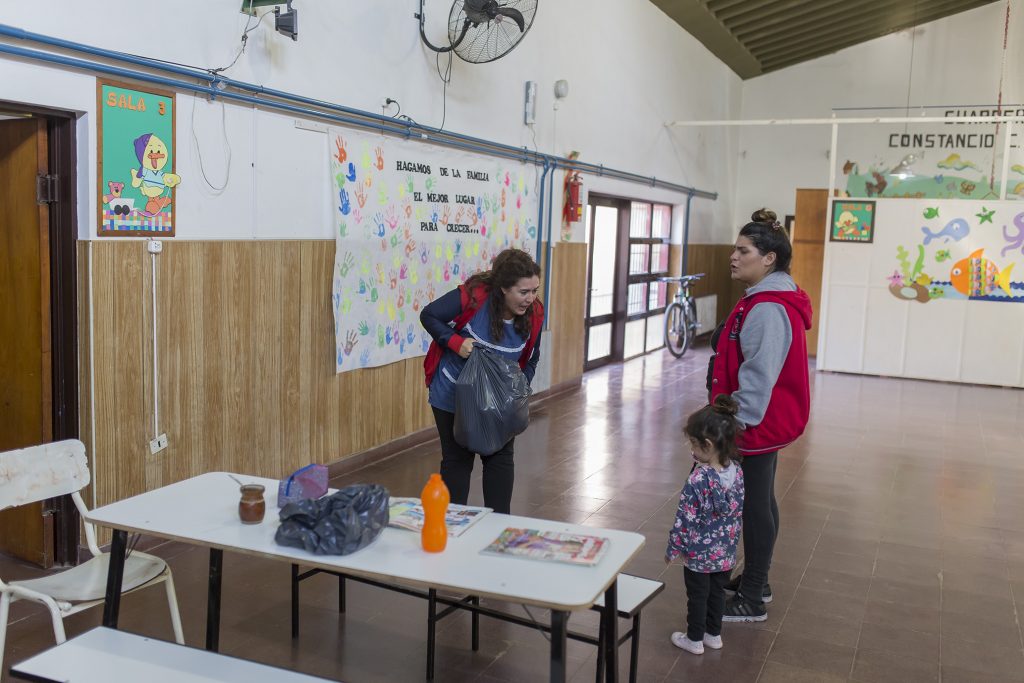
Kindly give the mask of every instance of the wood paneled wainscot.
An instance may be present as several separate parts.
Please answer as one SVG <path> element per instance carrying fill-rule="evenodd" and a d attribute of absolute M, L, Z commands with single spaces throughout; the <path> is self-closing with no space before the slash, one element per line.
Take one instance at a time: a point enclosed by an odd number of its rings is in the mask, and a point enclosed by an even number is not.
<path fill-rule="evenodd" d="M 333 241 L 164 241 L 163 253 L 153 258 L 139 240 L 95 240 L 80 248 L 80 346 L 87 359 L 90 325 L 86 300 L 91 285 L 93 296 L 95 399 L 95 446 L 88 455 L 96 461 L 97 504 L 103 504 L 212 470 L 236 471 L 277 478 L 311 462 L 330 464 L 434 426 L 423 380 L 422 357 L 337 375 L 334 366 L 334 324 L 330 301 L 335 245 Z M 582 375 L 582 328 L 585 281 L 586 245 L 561 244 L 554 250 L 552 346 L 552 385 L 562 384 Z M 154 436 L 152 268 L 155 261 L 157 282 L 156 315 L 159 432 L 167 434 L 169 447 L 153 456 L 148 445 Z M 91 447 L 89 362 L 81 363 L 82 435 Z M 92 281 L 88 274 L 88 250 L 92 257 Z"/>

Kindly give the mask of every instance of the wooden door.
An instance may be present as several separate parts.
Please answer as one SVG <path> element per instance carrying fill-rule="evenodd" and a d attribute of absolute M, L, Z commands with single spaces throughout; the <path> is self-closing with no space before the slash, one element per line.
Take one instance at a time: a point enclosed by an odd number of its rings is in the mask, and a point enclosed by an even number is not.
<path fill-rule="evenodd" d="M 48 208 L 37 201 L 37 178 L 46 173 L 48 155 L 45 119 L 23 118 L 0 121 L 0 338 L 3 342 L 0 346 L 0 452 L 52 441 L 52 372 L 50 314 L 50 262 Z M 52 564 L 52 519 L 45 513 L 41 502 L 0 512 L 0 550 L 46 567 Z"/>
<path fill-rule="evenodd" d="M 808 356 L 815 357 L 818 343 L 818 325 L 820 304 L 828 204 L 828 191 L 824 189 L 797 189 L 796 194 L 796 203 L 795 216 L 792 231 L 793 255 L 791 270 L 794 280 L 809 296 L 814 311 L 812 326 L 807 335 Z"/>

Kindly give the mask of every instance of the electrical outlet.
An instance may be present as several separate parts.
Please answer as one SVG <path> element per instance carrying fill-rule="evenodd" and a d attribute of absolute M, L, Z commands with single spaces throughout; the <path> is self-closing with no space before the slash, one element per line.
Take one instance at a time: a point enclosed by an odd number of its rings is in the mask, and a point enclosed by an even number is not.
<path fill-rule="evenodd" d="M 166 434 L 161 434 L 154 439 L 150 441 L 150 446 L 151 454 L 155 454 L 167 448 L 168 444 L 168 438 Z"/>
<path fill-rule="evenodd" d="M 154 254 L 158 254 L 162 252 L 162 242 L 159 240 L 147 240 L 147 249 L 149 253 Z"/>

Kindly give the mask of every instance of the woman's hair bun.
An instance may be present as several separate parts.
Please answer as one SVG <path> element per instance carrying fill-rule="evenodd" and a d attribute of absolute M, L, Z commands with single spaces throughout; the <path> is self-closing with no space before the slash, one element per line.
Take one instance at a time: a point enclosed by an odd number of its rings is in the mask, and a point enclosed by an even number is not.
<path fill-rule="evenodd" d="M 762 208 L 755 211 L 751 216 L 751 220 L 754 222 L 771 224 L 777 222 L 777 216 L 775 212 L 765 208 Z"/>
<path fill-rule="evenodd" d="M 739 408 L 737 401 L 727 394 L 721 394 L 714 399 L 712 408 L 715 412 L 733 416 L 737 415 Z"/>

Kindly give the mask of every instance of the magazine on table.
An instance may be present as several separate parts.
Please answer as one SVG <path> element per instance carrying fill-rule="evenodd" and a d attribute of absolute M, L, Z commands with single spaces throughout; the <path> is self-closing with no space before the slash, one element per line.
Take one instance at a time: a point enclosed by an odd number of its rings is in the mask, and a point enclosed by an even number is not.
<path fill-rule="evenodd" d="M 533 559 L 588 566 L 596 565 L 607 551 L 610 542 L 608 538 L 587 535 L 519 528 L 507 528 L 489 545 L 481 552 L 523 557 Z"/>
<path fill-rule="evenodd" d="M 424 523 L 424 511 L 419 498 L 401 497 L 391 497 L 389 501 L 389 526 L 415 531 L 421 531 Z M 485 515 L 493 510 L 491 508 L 449 504 L 446 516 L 446 525 L 449 536 L 459 536 Z"/>

